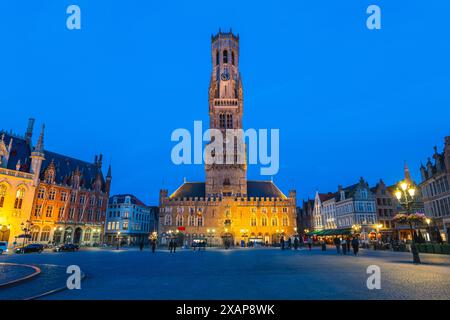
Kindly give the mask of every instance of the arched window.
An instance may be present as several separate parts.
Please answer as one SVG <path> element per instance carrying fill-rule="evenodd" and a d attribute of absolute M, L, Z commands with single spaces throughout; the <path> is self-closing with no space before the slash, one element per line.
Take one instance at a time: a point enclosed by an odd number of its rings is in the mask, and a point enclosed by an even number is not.
<path fill-rule="evenodd" d="M 176 225 L 179 226 L 183 226 L 183 216 L 181 215 L 177 215 L 176 218 Z"/>
<path fill-rule="evenodd" d="M 252 227 L 256 227 L 257 225 L 257 220 L 256 215 L 254 215 L 251 217 L 250 224 Z"/>
<path fill-rule="evenodd" d="M 272 226 L 276 227 L 277 225 L 278 227 L 278 221 L 277 217 L 272 217 L 271 222 Z"/>
<path fill-rule="evenodd" d="M 225 186 L 229 186 L 230 185 L 230 181 L 229 178 L 225 178 L 223 184 Z"/>
<path fill-rule="evenodd" d="M 39 188 L 37 197 L 39 198 L 37 199 L 44 199 L 45 193 L 45 188 Z"/>
<path fill-rule="evenodd" d="M 92 232 L 91 228 L 87 228 L 85 231 L 84 236 L 84 240 L 85 242 L 89 242 L 91 238 L 91 234 Z"/>
<path fill-rule="evenodd" d="M 283 215 L 282 221 L 282 225 L 284 226 L 288 226 L 289 224 L 289 220 L 287 215 Z"/>
<path fill-rule="evenodd" d="M 229 128 L 233 128 L 233 115 L 231 114 L 227 114 L 226 117 L 226 127 Z"/>
<path fill-rule="evenodd" d="M 40 229 L 38 226 L 34 226 L 31 230 L 31 241 L 35 242 L 38 241 L 39 237 Z"/>
<path fill-rule="evenodd" d="M 220 115 L 219 113 L 219 127 L 221 128 L 225 128 L 226 123 L 225 118 L 225 114 L 221 113 Z"/>
<path fill-rule="evenodd" d="M 223 63 L 226 64 L 228 63 L 228 52 L 229 51 L 225 50 L 223 52 Z"/>
<path fill-rule="evenodd" d="M 54 189 L 52 189 L 49 191 L 48 200 L 55 200 L 56 194 L 56 190 Z"/>
<path fill-rule="evenodd" d="M 219 65 L 219 52 L 220 51 L 216 50 L 216 65 Z"/>
<path fill-rule="evenodd" d="M 268 219 L 266 215 L 263 215 L 261 221 L 262 226 L 265 226 L 263 227 L 267 226 L 268 223 Z"/>
<path fill-rule="evenodd" d="M 231 52 L 232 63 L 233 67 L 235 64 L 235 56 L 234 51 Z"/>
<path fill-rule="evenodd" d="M 1 209 L 4 205 L 6 194 L 7 189 L 6 185 L 0 185 L 0 207 Z"/>
<path fill-rule="evenodd" d="M 14 205 L 14 209 L 20 209 L 22 208 L 23 200 L 25 192 L 25 189 L 21 187 L 17 188 L 16 197 Z"/>
<path fill-rule="evenodd" d="M 166 214 L 165 217 L 165 225 L 172 225 L 172 216 L 170 214 Z"/>
<path fill-rule="evenodd" d="M 195 218 L 192 214 L 189 218 L 189 226 L 194 226 L 195 224 Z"/>
<path fill-rule="evenodd" d="M 49 241 L 50 235 L 50 230 L 51 230 L 49 226 L 45 226 L 42 230 L 41 234 L 40 239 L 41 242 L 45 242 Z"/>

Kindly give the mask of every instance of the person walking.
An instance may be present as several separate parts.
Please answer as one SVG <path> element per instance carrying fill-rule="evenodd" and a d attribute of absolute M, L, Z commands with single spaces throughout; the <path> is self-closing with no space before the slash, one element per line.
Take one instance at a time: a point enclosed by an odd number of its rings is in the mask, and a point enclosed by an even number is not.
<path fill-rule="evenodd" d="M 299 241 L 298 237 L 295 237 L 294 240 L 294 249 L 297 250 L 299 246 Z"/>
<path fill-rule="evenodd" d="M 173 240 L 172 238 L 169 242 L 169 248 L 171 254 L 173 250 Z"/>
<path fill-rule="evenodd" d="M 292 241 L 290 237 L 289 236 L 288 243 L 288 249 L 290 250 L 292 247 Z"/>
<path fill-rule="evenodd" d="M 334 243 L 336 248 L 337 254 L 340 254 L 341 241 L 340 238 L 336 237 L 334 239 Z"/>
<path fill-rule="evenodd" d="M 174 240 L 172 245 L 173 253 L 175 253 L 176 252 L 177 242 L 178 241 Z"/>
<path fill-rule="evenodd" d="M 353 252 L 356 257 L 358 255 L 359 247 L 359 241 L 357 237 L 353 237 L 352 242 Z"/>
<path fill-rule="evenodd" d="M 310 252 L 312 250 L 312 246 L 313 242 L 311 237 L 309 237 L 307 241 L 308 247 Z"/>
<path fill-rule="evenodd" d="M 347 252 L 351 253 L 350 252 L 351 246 L 351 241 L 350 237 L 347 237 L 346 241 L 347 243 Z"/>
<path fill-rule="evenodd" d="M 155 253 L 156 247 L 156 239 L 152 239 L 151 241 L 151 245 L 152 253 Z"/>
<path fill-rule="evenodd" d="M 280 242 L 281 244 L 281 249 L 284 250 L 285 248 L 285 243 L 284 236 L 281 236 Z"/>
<path fill-rule="evenodd" d="M 347 251 L 347 241 L 344 237 L 341 243 L 342 249 L 343 256 L 344 255 L 346 255 Z"/>

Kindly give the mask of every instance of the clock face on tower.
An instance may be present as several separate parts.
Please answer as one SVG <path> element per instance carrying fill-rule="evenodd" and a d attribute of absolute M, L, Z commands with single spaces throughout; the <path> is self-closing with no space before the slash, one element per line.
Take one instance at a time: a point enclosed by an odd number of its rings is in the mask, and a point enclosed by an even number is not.
<path fill-rule="evenodd" d="M 230 79 L 230 75 L 227 73 L 222 73 L 221 76 L 221 80 L 224 81 L 228 81 Z"/>

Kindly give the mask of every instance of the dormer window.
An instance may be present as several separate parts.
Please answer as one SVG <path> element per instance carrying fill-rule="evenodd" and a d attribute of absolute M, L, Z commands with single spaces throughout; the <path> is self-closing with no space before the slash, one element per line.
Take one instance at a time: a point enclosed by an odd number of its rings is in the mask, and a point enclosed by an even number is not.
<path fill-rule="evenodd" d="M 125 201 L 125 203 L 129 204 L 131 202 L 131 198 L 128 196 L 126 196 Z"/>
<path fill-rule="evenodd" d="M 341 191 L 340 194 L 340 199 L 341 201 L 345 200 L 345 191 Z"/>

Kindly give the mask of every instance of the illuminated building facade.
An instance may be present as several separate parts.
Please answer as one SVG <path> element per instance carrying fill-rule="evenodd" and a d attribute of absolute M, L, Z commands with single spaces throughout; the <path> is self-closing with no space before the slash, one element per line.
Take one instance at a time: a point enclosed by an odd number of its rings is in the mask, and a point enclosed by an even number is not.
<path fill-rule="evenodd" d="M 89 245 L 101 242 L 111 181 L 111 166 L 105 179 L 102 172 L 102 155 L 95 157 L 94 163 L 90 163 L 46 150 L 44 148 L 44 126 L 41 132 L 36 146 L 32 147 L 32 139 L 34 119 L 30 119 L 25 136 L 12 135 L 5 132 L 1 132 L 0 153 L 2 161 L 0 168 L 0 218 L 2 239 L 7 237 L 9 243 L 14 242 L 16 236 L 22 234 L 30 237 L 27 241 L 44 244 L 73 243 Z M 9 232 L 4 228 L 9 228 Z"/>
<path fill-rule="evenodd" d="M 32 152 L 30 129 L 24 137 L 10 132 L 0 131 L 0 241 L 4 241 L 8 242 L 8 247 L 12 249 L 14 242 L 21 242 L 20 236 L 29 225 L 29 219 L 36 187 L 38 174 L 35 174 L 32 169 L 39 157 L 39 152 Z M 33 120 L 30 120 L 29 128 L 33 126 Z M 34 154 L 32 160 L 28 155 Z M 23 157 L 24 153 L 29 157 Z"/>
<path fill-rule="evenodd" d="M 224 243 L 238 244 L 251 242 L 272 244 L 280 241 L 281 236 L 288 237 L 296 235 L 296 191 L 290 191 L 288 196 L 284 195 L 272 181 L 247 181 L 247 164 L 236 161 L 223 161 L 223 163 L 205 164 L 206 182 L 185 182 L 176 191 L 169 195 L 167 190 L 161 190 L 159 218 L 161 242 L 166 242 L 167 238 L 175 234 L 182 238 L 183 243 L 188 243 L 195 238 L 206 238 L 214 245 L 220 245 Z M 223 134 L 228 129 L 243 129 L 243 89 L 239 69 L 239 37 L 231 33 L 220 32 L 212 37 L 212 49 L 211 53 L 212 69 L 209 91 L 209 106 L 210 128 L 220 130 Z M 224 148 L 223 157 L 227 159 L 226 148 Z"/>

